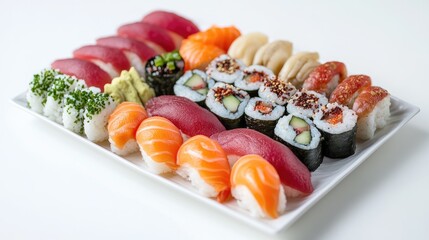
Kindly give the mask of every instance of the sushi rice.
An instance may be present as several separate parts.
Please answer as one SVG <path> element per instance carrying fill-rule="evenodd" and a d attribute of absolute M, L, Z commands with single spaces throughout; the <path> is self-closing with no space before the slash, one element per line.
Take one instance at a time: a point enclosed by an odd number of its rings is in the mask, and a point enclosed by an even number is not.
<path fill-rule="evenodd" d="M 189 164 L 185 163 L 179 167 L 176 172 L 177 174 L 191 182 L 191 183 L 197 190 L 200 194 L 206 197 L 216 197 L 218 194 L 214 187 L 207 183 L 200 175 L 197 169 L 193 167 Z"/>
<path fill-rule="evenodd" d="M 207 86 L 209 89 L 213 87 L 215 83 L 216 82 L 212 79 L 208 79 L 206 73 L 200 70 L 194 69 L 196 70 L 192 70 L 185 72 L 185 74 L 180 78 L 179 79 L 174 86 L 174 92 L 176 96 L 179 96 L 187 98 L 193 101 L 194 102 L 201 102 L 205 100 L 207 95 L 208 94 L 202 94 L 184 85 L 188 80 L 190 78 L 195 74 L 200 76 L 207 84 Z"/>
<path fill-rule="evenodd" d="M 208 65 L 207 70 L 207 75 L 213 80 L 218 82 L 222 82 L 232 84 L 237 80 L 243 78 L 243 71 L 246 65 L 240 60 L 231 58 L 231 57 L 225 54 L 216 58 Z"/>
<path fill-rule="evenodd" d="M 107 130 L 108 118 L 112 112 L 113 112 L 117 105 L 111 96 L 104 93 L 97 93 L 89 100 L 86 108 L 84 114 L 84 131 L 87 137 L 91 141 L 96 142 L 100 142 L 104 141 L 108 139 L 108 132 Z"/>
<path fill-rule="evenodd" d="M 357 124 L 357 137 L 362 140 L 365 140 L 373 138 L 377 128 L 382 128 L 386 125 L 388 120 L 390 116 L 390 95 L 378 102 L 371 113 L 364 117 L 359 118 Z"/>
<path fill-rule="evenodd" d="M 39 73 L 34 75 L 32 80 L 29 85 L 29 89 L 26 95 L 27 102 L 31 110 L 37 113 L 42 114 L 47 98 L 47 93 L 52 84 L 55 80 L 55 77 L 61 73 L 57 70 L 51 69 L 44 69 Z"/>

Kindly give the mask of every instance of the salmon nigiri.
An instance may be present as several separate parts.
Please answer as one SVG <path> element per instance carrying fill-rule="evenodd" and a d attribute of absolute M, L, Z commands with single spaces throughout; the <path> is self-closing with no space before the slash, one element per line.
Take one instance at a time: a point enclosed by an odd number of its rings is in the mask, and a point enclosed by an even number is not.
<path fill-rule="evenodd" d="M 259 217 L 266 217 L 277 218 L 279 213 L 281 213 L 285 210 L 286 204 L 286 197 L 278 174 L 275 168 L 267 161 L 258 155 L 251 154 L 241 157 L 234 165 L 231 172 L 231 187 L 233 197 L 237 199 L 239 206 L 249 211 L 252 216 Z"/>
<path fill-rule="evenodd" d="M 171 122 L 167 119 L 162 117 L 150 117 L 142 122 L 139 127 L 136 134 L 136 138 L 144 160 L 149 170 L 157 174 L 169 172 L 176 169 L 176 156 L 180 146 L 182 145 L 183 139 L 179 129 Z"/>
<path fill-rule="evenodd" d="M 189 40 L 197 41 L 205 43 L 205 44 L 214 45 L 222 49 L 226 52 L 227 52 L 230 46 L 234 40 L 238 38 L 241 34 L 239 30 L 235 27 L 234 26 L 226 27 L 218 27 L 214 26 L 204 31 L 203 31 L 193 34 L 188 37 Z"/>
<path fill-rule="evenodd" d="M 218 47 L 213 45 L 204 44 L 203 42 L 188 40 L 183 40 L 179 51 L 181 55 L 185 62 L 185 70 L 198 69 L 205 70 L 206 66 L 214 59 L 219 56 L 225 53 L 225 51 Z"/>
<path fill-rule="evenodd" d="M 187 140 L 180 148 L 177 157 L 177 163 L 179 166 L 177 173 L 183 177 L 190 180 L 192 184 L 196 187 L 201 195 L 208 197 L 216 197 L 219 202 L 225 201 L 230 196 L 230 168 L 227 157 L 221 146 L 215 141 L 203 135 L 197 135 Z"/>
<path fill-rule="evenodd" d="M 137 143 L 135 139 L 136 132 L 138 128 L 142 121 L 148 117 L 148 115 L 144 107 L 139 104 L 131 102 L 121 102 L 109 117 L 108 121 L 108 125 L 109 141 L 111 144 L 111 150 L 116 153 L 120 155 L 127 155 L 134 152 L 138 151 L 138 147 Z"/>

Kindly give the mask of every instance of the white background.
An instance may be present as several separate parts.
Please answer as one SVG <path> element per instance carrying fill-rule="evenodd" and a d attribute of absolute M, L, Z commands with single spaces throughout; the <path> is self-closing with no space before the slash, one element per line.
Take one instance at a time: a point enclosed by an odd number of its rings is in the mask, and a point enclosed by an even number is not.
<path fill-rule="evenodd" d="M 173 1 L 91 1 L 2 1 L 0 5 L 0 56 L 1 82 L 0 108 L 2 112 L 0 119 L 0 239 L 408 239 L 429 239 L 429 112 L 428 88 L 429 74 L 429 1 L 292 1 Z M 122 24 L 138 20 L 148 12 L 159 8 L 176 11 L 192 19 L 203 29 L 215 24 L 222 26 L 233 24 L 244 32 L 262 31 L 273 39 L 286 39 L 292 41 L 296 49 L 318 51 L 323 60 L 337 60 L 345 62 L 351 74 L 363 73 L 372 76 L 374 84 L 387 88 L 391 94 L 420 107 L 422 111 L 392 138 L 293 225 L 289 229 L 274 236 L 265 234 L 218 212 L 180 193 L 163 188 L 161 184 L 150 180 L 106 157 L 102 154 L 12 106 L 8 100 L 25 90 L 34 73 L 49 65 L 53 60 L 70 56 L 73 50 L 85 44 L 93 43 L 96 38 L 112 34 Z"/>

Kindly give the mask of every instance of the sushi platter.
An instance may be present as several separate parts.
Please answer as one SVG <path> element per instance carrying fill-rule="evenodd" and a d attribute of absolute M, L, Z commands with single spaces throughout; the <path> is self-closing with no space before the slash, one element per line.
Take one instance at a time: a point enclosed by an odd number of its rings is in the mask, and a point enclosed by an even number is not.
<path fill-rule="evenodd" d="M 201 30 L 190 20 L 175 13 L 158 10 L 149 13 L 140 21 L 119 26 L 117 35 L 97 39 L 95 44 L 81 47 L 73 52 L 73 57 L 54 61 L 51 66 L 34 75 L 27 90 L 11 100 L 17 107 L 103 153 L 110 158 L 170 188 L 196 199 L 221 212 L 268 233 L 275 233 L 288 227 L 332 189 L 418 113 L 418 108 L 390 94 L 387 90 L 375 85 L 371 77 L 363 74 L 349 74 L 344 63 L 337 61 L 320 62 L 318 52 L 296 52 L 291 42 L 284 40 L 269 41 L 265 34 L 258 32 L 244 34 L 234 26 L 217 27 Z"/>

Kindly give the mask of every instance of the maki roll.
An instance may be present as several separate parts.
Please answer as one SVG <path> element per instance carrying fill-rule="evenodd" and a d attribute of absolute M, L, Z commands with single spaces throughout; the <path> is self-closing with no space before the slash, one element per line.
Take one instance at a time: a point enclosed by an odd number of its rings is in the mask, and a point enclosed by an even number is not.
<path fill-rule="evenodd" d="M 322 106 L 327 104 L 328 103 L 328 99 L 323 95 L 313 91 L 308 91 L 302 90 L 304 91 L 297 91 L 292 97 L 289 101 L 287 107 L 287 112 L 290 113 L 298 113 L 303 115 L 309 118 L 312 118 L 315 112 Z"/>
<path fill-rule="evenodd" d="M 174 95 L 173 87 L 177 80 L 183 75 L 184 69 L 184 62 L 178 51 L 174 51 L 169 53 L 159 55 L 152 58 L 147 61 L 145 68 L 147 82 L 155 91 L 156 96 L 163 95 Z"/>
<path fill-rule="evenodd" d="M 317 111 L 314 119 L 314 123 L 321 133 L 324 139 L 322 146 L 323 148 L 324 155 L 331 158 L 345 158 L 354 154 L 355 153 L 356 145 L 357 116 L 355 112 L 344 106 L 337 103 L 329 103 Z"/>
<path fill-rule="evenodd" d="M 290 148 L 293 152 L 310 171 L 315 171 L 319 167 L 323 160 L 322 146 L 321 141 L 322 143 L 321 135 L 310 119 L 297 113 L 294 113 L 287 116 L 282 117 L 278 122 L 275 128 L 275 139 Z"/>
<path fill-rule="evenodd" d="M 245 121 L 248 128 L 254 129 L 271 137 L 275 136 L 274 135 L 274 129 L 276 125 L 278 119 L 283 116 L 285 111 L 285 107 L 261 98 L 257 97 L 250 99 L 245 109 Z"/>
<path fill-rule="evenodd" d="M 281 105 L 285 105 L 288 101 L 295 93 L 297 90 L 292 84 L 288 83 L 286 83 L 277 78 L 273 78 L 264 82 L 260 87 L 258 91 L 258 95 L 262 98 L 276 103 L 277 104 Z"/>
<path fill-rule="evenodd" d="M 234 83 L 235 86 L 248 92 L 251 97 L 254 97 L 258 95 L 258 90 L 262 84 L 266 81 L 270 79 L 275 78 L 275 76 L 271 70 L 263 66 L 257 65 L 253 65 L 244 69 L 243 74 L 243 78 L 239 79 L 237 79 Z"/>
<path fill-rule="evenodd" d="M 210 111 L 214 113 L 228 129 L 237 128 L 242 126 L 243 114 L 250 97 L 246 91 L 238 89 L 231 85 L 219 82 L 214 85 L 209 91 L 205 102 Z"/>
<path fill-rule="evenodd" d="M 209 90 L 214 84 L 214 82 L 212 79 L 208 79 L 206 73 L 200 70 L 189 70 L 178 80 L 174 86 L 174 91 L 175 95 L 187 98 L 194 102 L 198 103 L 199 105 L 204 106 L 206 97 Z"/>
<path fill-rule="evenodd" d="M 241 62 L 241 60 L 234 59 L 229 56 L 224 54 L 218 57 L 211 61 L 207 68 L 207 75 L 215 81 L 220 82 L 228 83 L 230 84 L 234 83 L 238 79 L 243 79 L 243 71 L 245 67 L 244 63 Z"/>

